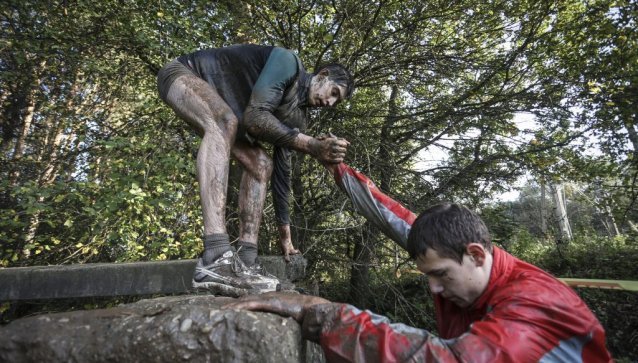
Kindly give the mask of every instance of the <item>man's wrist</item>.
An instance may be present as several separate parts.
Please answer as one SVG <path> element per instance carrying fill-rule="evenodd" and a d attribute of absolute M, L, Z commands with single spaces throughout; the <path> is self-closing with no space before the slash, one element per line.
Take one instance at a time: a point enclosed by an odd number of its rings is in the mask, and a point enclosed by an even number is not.
<path fill-rule="evenodd" d="M 278 231 L 279 235 L 280 243 L 284 244 L 286 242 L 292 242 L 291 239 L 290 225 L 288 224 L 283 224 L 278 226 Z"/>
<path fill-rule="evenodd" d="M 319 141 L 312 137 L 304 134 L 300 133 L 296 135 L 293 143 L 292 148 L 298 151 L 303 152 L 312 156 L 316 156 L 320 143 Z"/>
<path fill-rule="evenodd" d="M 321 299 L 325 301 L 318 301 L 318 303 L 304 308 L 301 325 L 302 325 L 302 336 L 306 339 L 314 342 L 319 343 L 323 330 L 331 326 L 335 316 L 339 316 L 338 312 L 340 311 L 342 304 L 331 303 L 329 300 Z"/>

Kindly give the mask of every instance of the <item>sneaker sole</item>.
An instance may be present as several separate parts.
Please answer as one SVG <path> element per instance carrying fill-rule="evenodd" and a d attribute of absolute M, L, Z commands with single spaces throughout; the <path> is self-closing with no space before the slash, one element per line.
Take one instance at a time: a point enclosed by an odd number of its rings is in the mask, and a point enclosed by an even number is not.
<path fill-rule="evenodd" d="M 277 284 L 276 288 L 265 287 L 267 288 L 258 288 L 254 287 L 250 289 L 240 288 L 220 283 L 208 281 L 204 282 L 198 282 L 194 280 L 192 282 L 193 289 L 200 292 L 205 292 L 216 295 L 231 297 L 241 297 L 247 295 L 255 295 L 275 291 L 281 291 L 281 285 Z"/>
<path fill-rule="evenodd" d="M 248 289 L 239 288 L 219 283 L 213 282 L 198 282 L 193 279 L 192 284 L 194 290 L 200 292 L 205 292 L 213 295 L 217 295 L 237 298 L 250 294 Z"/>

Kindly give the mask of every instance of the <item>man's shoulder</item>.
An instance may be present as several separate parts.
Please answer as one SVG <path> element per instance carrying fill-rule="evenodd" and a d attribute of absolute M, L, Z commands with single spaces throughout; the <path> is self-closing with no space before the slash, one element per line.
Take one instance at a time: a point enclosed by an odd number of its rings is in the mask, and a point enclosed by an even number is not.
<path fill-rule="evenodd" d="M 509 276 L 503 281 L 497 290 L 498 295 L 514 298 L 523 298 L 527 299 L 544 298 L 545 294 L 561 294 L 575 295 L 571 289 L 566 285 L 547 272 L 531 264 L 518 260 L 513 269 L 509 272 Z"/>
<path fill-rule="evenodd" d="M 582 300 L 571 288 L 548 273 L 539 268 L 521 261 L 511 272 L 507 279 L 497 288 L 490 304 L 493 308 L 502 312 L 510 312 L 518 314 L 525 310 L 544 311 L 547 315 L 557 319 L 564 314 L 585 316 L 589 316 L 591 313 Z"/>
<path fill-rule="evenodd" d="M 295 69 L 300 66 L 301 63 L 298 56 L 292 51 L 285 48 L 277 47 L 272 47 L 272 51 L 270 53 L 270 58 L 276 59 L 283 66 L 291 67 Z"/>

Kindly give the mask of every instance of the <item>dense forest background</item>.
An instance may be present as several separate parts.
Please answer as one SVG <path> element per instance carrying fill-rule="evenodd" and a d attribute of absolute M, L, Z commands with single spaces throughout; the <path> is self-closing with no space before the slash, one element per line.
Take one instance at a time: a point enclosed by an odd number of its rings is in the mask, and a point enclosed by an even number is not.
<path fill-rule="evenodd" d="M 202 225 L 194 164 L 199 139 L 161 102 L 156 91 L 156 73 L 165 62 L 197 49 L 243 43 L 275 45 L 295 50 L 309 70 L 332 60 L 351 68 L 358 86 L 352 100 L 332 110 L 312 111 L 309 135 L 331 132 L 352 142 L 346 161 L 369 176 L 381 189 L 417 213 L 440 200 L 461 202 L 478 211 L 486 220 L 497 243 L 515 255 L 561 276 L 638 280 L 638 207 L 638 61 L 637 2 L 607 0 L 513 1 L 283 1 L 115 1 L 4 1 L 0 9 L 0 267 L 193 258 L 201 251 Z M 298 154 L 294 161 L 293 241 L 309 260 L 309 283 L 324 296 L 384 313 L 393 319 L 435 330 L 424 282 L 415 274 L 407 255 L 358 216 L 318 162 Z M 637 293 L 579 289 L 606 328 L 610 347 L 617 358 L 638 359 Z M 264 213 L 260 244 L 263 253 L 279 253 L 271 198 Z M 232 239 L 237 236 L 236 182 L 230 181 L 228 221 Z M 516 189 L 519 197 L 503 201 L 502 194 Z M 230 179 L 237 180 L 242 172 L 234 167 Z"/>

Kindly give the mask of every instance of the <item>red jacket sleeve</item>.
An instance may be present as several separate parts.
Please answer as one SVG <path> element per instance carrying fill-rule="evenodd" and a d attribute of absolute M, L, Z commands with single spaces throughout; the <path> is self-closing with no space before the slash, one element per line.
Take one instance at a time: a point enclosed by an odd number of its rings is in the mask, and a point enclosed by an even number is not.
<path fill-rule="evenodd" d="M 436 337 L 427 331 L 396 323 L 392 324 L 387 318 L 365 311 L 359 310 L 353 306 L 344 304 L 329 304 L 316 306 L 314 309 L 322 309 L 322 326 L 319 341 L 323 349 L 328 362 L 404 362 L 408 361 L 439 362 L 456 362 L 453 351 L 449 349 L 447 341 Z"/>
<path fill-rule="evenodd" d="M 348 196 L 356 211 L 377 227 L 383 233 L 403 248 L 407 249 L 407 238 L 412 224 L 417 216 L 398 202 L 385 194 L 366 176 L 345 164 L 341 163 L 337 167 L 335 171 L 334 177 L 337 184 Z"/>
<path fill-rule="evenodd" d="M 343 304 L 321 305 L 315 308 L 327 310 L 323 312 L 323 323 L 319 341 L 329 362 L 497 362 L 580 361 L 589 362 L 609 361 L 609 357 L 604 349 L 600 351 L 600 355 L 590 355 L 589 342 L 599 346 L 601 342 L 595 340 L 603 338 L 602 347 L 604 347 L 604 333 L 595 326 L 591 327 L 589 332 L 583 335 L 561 336 L 571 328 L 564 326 L 574 322 L 554 321 L 551 316 L 539 317 L 541 309 L 536 306 L 526 306 L 524 301 L 511 301 L 501 308 L 497 308 L 486 315 L 483 319 L 472 324 L 467 332 L 454 339 L 441 339 L 424 330 L 413 328 L 403 324 L 391 324 L 387 318 Z M 554 331 L 548 327 L 552 324 L 555 326 Z"/>

